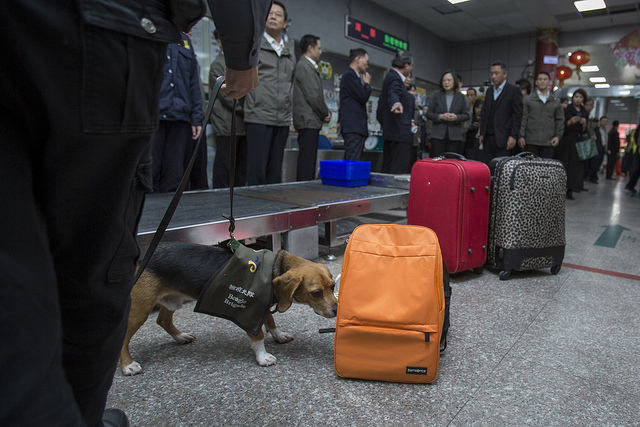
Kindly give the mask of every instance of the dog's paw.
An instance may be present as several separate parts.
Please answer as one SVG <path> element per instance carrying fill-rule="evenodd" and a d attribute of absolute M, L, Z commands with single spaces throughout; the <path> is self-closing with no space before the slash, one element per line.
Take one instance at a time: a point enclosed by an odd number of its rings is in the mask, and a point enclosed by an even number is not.
<path fill-rule="evenodd" d="M 285 332 L 281 332 L 280 330 L 276 329 L 272 331 L 269 331 L 272 335 L 276 342 L 282 344 L 292 341 L 294 339 L 293 335 L 290 334 Z"/>
<path fill-rule="evenodd" d="M 182 334 L 174 335 L 173 337 L 177 343 L 181 344 L 185 344 L 193 342 L 196 338 L 193 334 L 189 333 L 180 333 Z"/>
<path fill-rule="evenodd" d="M 269 353 L 265 352 L 264 353 L 260 355 L 256 355 L 256 359 L 259 365 L 262 366 L 269 366 L 274 365 L 278 362 L 277 361 L 276 357 Z"/>
<path fill-rule="evenodd" d="M 122 368 L 122 373 L 126 376 L 131 376 L 136 375 L 142 373 L 142 369 L 141 365 L 137 362 L 136 363 L 135 361 L 130 364 Z"/>

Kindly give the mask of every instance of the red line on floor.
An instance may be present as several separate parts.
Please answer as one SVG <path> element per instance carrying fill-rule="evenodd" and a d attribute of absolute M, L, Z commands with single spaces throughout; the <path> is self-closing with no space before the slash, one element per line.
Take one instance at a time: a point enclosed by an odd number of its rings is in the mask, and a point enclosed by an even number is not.
<path fill-rule="evenodd" d="M 572 264 L 564 263 L 561 265 L 564 267 L 591 272 L 612 276 L 623 278 L 640 281 L 640 276 L 633 275 L 622 273 L 606 270 L 605 270 Z"/>

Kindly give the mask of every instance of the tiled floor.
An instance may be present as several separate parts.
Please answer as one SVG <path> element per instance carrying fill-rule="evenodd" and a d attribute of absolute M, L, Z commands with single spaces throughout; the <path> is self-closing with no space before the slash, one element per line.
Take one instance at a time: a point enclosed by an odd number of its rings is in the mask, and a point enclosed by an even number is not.
<path fill-rule="evenodd" d="M 107 406 L 125 409 L 133 426 L 304 425 L 435 425 L 439 426 L 560 425 L 567 426 L 640 425 L 640 197 L 631 197 L 621 182 L 585 183 L 590 191 L 576 194 L 576 201 L 567 201 L 567 244 L 565 261 L 575 268 L 565 267 L 554 277 L 546 270 L 513 274 L 509 281 L 499 281 L 497 271 L 487 270 L 481 275 L 465 272 L 452 278 L 451 326 L 447 350 L 441 356 L 437 381 L 428 385 L 399 384 L 340 379 L 333 369 L 333 335 L 318 335 L 319 328 L 332 326 L 332 321 L 315 315 L 307 306 L 297 306 L 275 317 L 280 327 L 296 336 L 293 342 L 279 346 L 267 338 L 267 350 L 278 358 L 278 365 L 265 368 L 258 366 L 242 331 L 227 321 L 192 312 L 193 304 L 176 313 L 176 325 L 182 330 L 196 334 L 197 342 L 178 346 L 155 322 L 155 313 L 132 340 L 132 353 L 145 372 L 132 378 L 116 373 Z M 624 226 L 614 248 L 593 245 L 608 225 Z M 332 251 L 339 258 L 333 262 L 322 259 L 336 277 L 340 271 L 343 247 Z M 404 216 L 404 211 L 392 211 L 393 215 Z"/>

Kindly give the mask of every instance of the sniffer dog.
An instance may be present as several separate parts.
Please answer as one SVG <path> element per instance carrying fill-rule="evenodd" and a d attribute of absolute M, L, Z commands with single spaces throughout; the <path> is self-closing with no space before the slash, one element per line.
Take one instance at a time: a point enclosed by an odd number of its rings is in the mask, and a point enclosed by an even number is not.
<path fill-rule="evenodd" d="M 126 335 L 120 357 L 120 366 L 124 375 L 134 375 L 142 372 L 141 365 L 133 360 L 129 350 L 129 344 L 132 337 L 144 323 L 156 305 L 160 307 L 157 323 L 181 345 L 195 341 L 195 335 L 179 331 L 173 323 L 173 313 L 186 302 L 198 299 L 205 284 L 233 255 L 224 247 L 182 243 L 173 243 L 158 248 L 131 292 L 131 307 Z M 334 318 L 337 313 L 337 300 L 334 294 L 335 283 L 327 267 L 280 250 L 276 255 L 272 276 L 274 289 L 274 295 L 277 301 L 277 312 L 284 312 L 295 302 L 309 305 L 318 314 L 327 318 Z M 251 340 L 251 345 L 259 365 L 266 366 L 277 364 L 276 358 L 265 350 L 264 341 L 264 333 L 262 328 L 257 335 L 247 334 Z M 279 344 L 292 341 L 293 336 L 278 329 L 272 315 L 268 314 L 264 324 L 267 330 Z"/>

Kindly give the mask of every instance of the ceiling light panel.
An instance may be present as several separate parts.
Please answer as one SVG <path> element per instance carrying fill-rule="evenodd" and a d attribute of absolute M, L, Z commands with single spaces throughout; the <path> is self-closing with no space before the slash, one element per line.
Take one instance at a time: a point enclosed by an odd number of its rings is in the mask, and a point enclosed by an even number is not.
<path fill-rule="evenodd" d="M 595 88 L 602 89 L 610 88 L 610 84 L 606 83 L 602 83 L 600 84 L 595 84 Z"/>
<path fill-rule="evenodd" d="M 599 67 L 596 65 L 591 65 L 589 66 L 581 66 L 581 68 L 580 68 L 582 72 L 597 72 L 599 71 Z"/>
<path fill-rule="evenodd" d="M 580 12 L 602 9 L 606 8 L 605 0 L 581 0 L 579 1 L 575 1 L 574 4 L 577 10 Z"/>
<path fill-rule="evenodd" d="M 588 80 L 593 83 L 604 83 L 606 82 L 606 78 L 604 77 L 592 77 Z"/>

